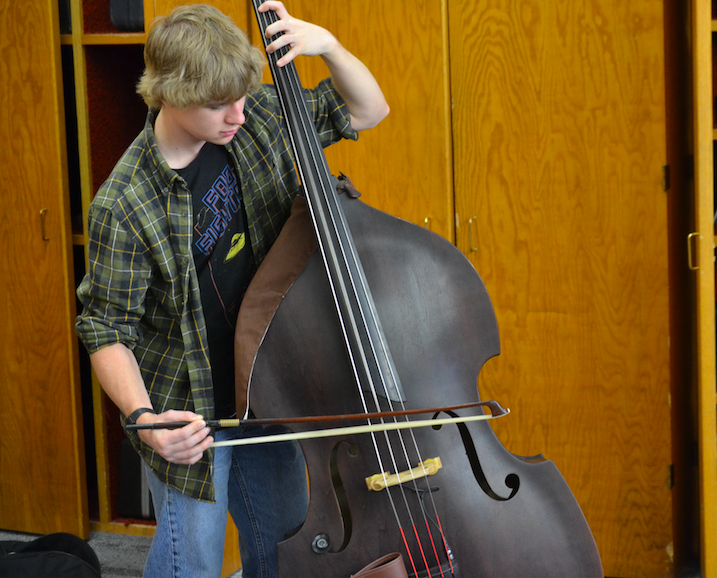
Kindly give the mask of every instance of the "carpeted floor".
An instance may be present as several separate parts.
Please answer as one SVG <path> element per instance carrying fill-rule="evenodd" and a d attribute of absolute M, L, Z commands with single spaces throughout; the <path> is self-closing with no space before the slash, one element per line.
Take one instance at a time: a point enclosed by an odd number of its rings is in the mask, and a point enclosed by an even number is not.
<path fill-rule="evenodd" d="M 97 555 L 101 565 L 102 573 L 102 578 L 141 578 L 145 560 L 151 543 L 151 538 L 147 537 L 95 532 L 91 532 L 89 543 Z M 33 535 L 0 531 L 0 541 L 9 540 L 32 540 L 38 536 Z M 678 578 L 700 578 L 701 573 L 697 569 L 681 573 Z M 240 569 L 228 578 L 242 578 L 242 573 Z"/>
<path fill-rule="evenodd" d="M 102 578 L 141 578 L 145 561 L 152 539 L 148 537 L 125 535 L 109 533 L 91 532 L 89 542 L 100 562 L 102 573 Z M 0 541 L 12 540 L 17 541 L 27 541 L 35 539 L 36 535 L 0 531 Z M 241 569 L 237 572 L 232 574 L 230 578 L 242 578 Z"/>

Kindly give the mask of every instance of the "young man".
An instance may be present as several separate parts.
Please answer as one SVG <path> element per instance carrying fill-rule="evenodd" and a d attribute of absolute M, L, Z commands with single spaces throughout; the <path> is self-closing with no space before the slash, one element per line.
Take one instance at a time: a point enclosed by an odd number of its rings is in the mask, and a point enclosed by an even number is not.
<path fill-rule="evenodd" d="M 296 443 L 210 448 L 212 441 L 258 433 L 244 430 L 220 430 L 213 436 L 204 420 L 234 414 L 233 334 L 237 311 L 247 285 L 284 224 L 299 185 L 274 89 L 260 84 L 264 57 L 226 16 L 208 5 L 183 6 L 153 24 L 145 48 L 145 71 L 137 87 L 150 109 L 145 127 L 101 187 L 89 210 L 89 269 L 77 292 L 84 308 L 77 321 L 77 331 L 89 351 L 92 365 L 105 391 L 122 412 L 125 423 L 191 421 L 178 430 L 146 430 L 128 435 L 147 465 L 158 525 L 144 576 L 220 576 L 227 510 L 238 526 L 244 578 L 276 576 L 276 543 L 303 521 L 308 503 L 304 460 Z M 285 65 L 298 55 L 321 55 L 332 76 L 305 95 L 324 147 L 375 125 L 388 114 L 388 106 L 372 74 L 326 30 L 291 17 L 281 2 L 267 1 L 259 10 L 275 10 L 279 20 L 266 29 L 267 38 L 283 32 L 268 48 L 271 53 L 288 44 L 291 48 L 278 64 Z"/>

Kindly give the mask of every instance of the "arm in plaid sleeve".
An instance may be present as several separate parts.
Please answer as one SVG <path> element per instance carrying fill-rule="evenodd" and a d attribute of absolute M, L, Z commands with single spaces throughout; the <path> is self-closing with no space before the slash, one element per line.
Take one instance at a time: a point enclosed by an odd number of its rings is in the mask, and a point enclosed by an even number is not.
<path fill-rule="evenodd" d="M 85 308 L 76 323 L 76 330 L 89 352 L 93 353 L 101 348 L 114 343 L 123 343 L 132 350 L 141 337 L 140 320 L 144 314 L 144 300 L 152 276 L 151 267 L 146 257 L 146 251 L 134 241 L 107 208 L 91 206 L 88 217 L 89 245 L 89 269 L 77 291 L 78 297 Z"/>
<path fill-rule="evenodd" d="M 266 50 L 270 54 L 288 45 L 290 50 L 277 61 L 278 66 L 285 66 L 298 55 L 321 56 L 330 71 L 337 91 L 347 106 L 350 114 L 352 127 L 358 131 L 372 128 L 387 116 L 389 108 L 379 84 L 367 67 L 344 47 L 329 31 L 316 25 L 293 18 L 282 3 L 270 1 L 264 3 L 260 9 L 263 13 L 268 10 L 274 10 L 279 20 L 268 26 L 265 32 L 268 38 L 280 33 L 284 34 L 273 40 Z"/>

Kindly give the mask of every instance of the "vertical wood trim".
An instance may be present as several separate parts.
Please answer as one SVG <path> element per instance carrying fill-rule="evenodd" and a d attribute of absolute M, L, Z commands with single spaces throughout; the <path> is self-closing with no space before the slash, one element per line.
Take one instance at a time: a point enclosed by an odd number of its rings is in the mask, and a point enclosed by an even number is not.
<path fill-rule="evenodd" d="M 71 10 L 72 42 L 75 90 L 75 103 L 77 118 L 78 141 L 80 173 L 83 237 L 85 246 L 87 246 L 87 234 L 86 227 L 87 209 L 92 198 L 91 183 L 91 161 L 89 145 L 89 124 L 87 106 L 86 76 L 84 47 L 82 43 L 84 24 L 81 4 L 77 2 L 71 2 Z"/>
<path fill-rule="evenodd" d="M 441 23 L 443 66 L 443 83 L 444 123 L 446 132 L 445 145 L 445 156 L 446 160 L 445 167 L 445 183 L 449 189 L 444 197 L 448 205 L 446 209 L 447 221 L 447 229 L 446 238 L 457 245 L 456 219 L 455 220 L 456 208 L 455 197 L 454 142 L 452 110 L 451 69 L 449 14 L 448 0 L 442 0 L 441 7 L 442 19 Z"/>
<path fill-rule="evenodd" d="M 666 154 L 663 3 L 651 2 L 503 2 L 499 0 L 450 1 L 451 53 L 457 210 L 460 216 L 459 245 L 479 271 L 493 302 L 501 335 L 501 355 L 487 362 L 479 374 L 480 397 L 503 402 L 522 418 L 496 423 L 492 428 L 507 450 L 519 455 L 542 453 L 554 461 L 581 506 L 599 546 L 606 576 L 670 576 L 672 564 L 672 497 L 667 478 L 671 461 L 669 306 L 667 199 L 660 182 Z M 476 216 L 473 242 L 476 251 L 468 250 L 470 218 Z"/>
<path fill-rule="evenodd" d="M 60 167 L 62 188 L 58 192 L 61 197 L 59 201 L 62 261 L 66 266 L 62 268 L 63 279 L 66 295 L 64 307 L 67 320 L 72 320 L 75 309 L 73 260 L 72 251 L 72 231 L 71 226 L 68 163 L 60 32 L 59 6 L 56 1 L 49 0 L 49 9 L 51 14 L 49 35 L 55 54 L 55 65 L 52 70 L 53 74 L 53 84 L 56 89 L 54 103 L 58 129 L 54 135 L 58 140 L 56 149 L 60 154 L 56 165 Z M 69 374 L 68 378 L 72 423 L 67 425 L 72 428 L 74 466 L 78 535 L 84 539 L 89 539 L 89 515 L 88 511 L 86 469 L 81 387 L 77 341 L 74 331 L 74 323 L 68 321 L 65 327 L 68 344 L 67 349 Z"/>
<path fill-rule="evenodd" d="M 717 578 L 717 445 L 715 407 L 715 303 L 714 280 L 714 232 L 713 228 L 714 206 L 713 197 L 714 191 L 712 93 L 712 60 L 711 3 L 706 0 L 694 0 L 693 5 L 693 62 L 695 93 L 694 109 L 696 213 L 696 229 L 699 233 L 697 284 L 697 347 L 700 457 L 699 464 L 701 511 L 701 555 L 702 577 L 707 578 Z"/>
<path fill-rule="evenodd" d="M 80 174 L 80 188 L 82 212 L 82 236 L 85 249 L 85 269 L 87 269 L 87 261 L 88 255 L 86 249 L 88 245 L 87 222 L 87 211 L 93 197 L 91 154 L 89 139 L 89 124 L 85 48 L 83 44 L 84 24 L 81 2 L 71 2 L 72 41 L 75 93 L 75 105 L 77 118 L 78 150 Z M 108 471 L 108 461 L 105 431 L 103 390 L 92 371 L 93 420 L 95 437 L 95 455 L 97 474 L 99 513 L 100 523 L 109 523 L 111 519 L 110 498 Z"/>
<path fill-rule="evenodd" d="M 146 41 L 146 36 L 150 28 L 152 22 L 156 15 L 156 6 L 154 0 L 144 0 L 144 29 L 145 39 Z"/>
<path fill-rule="evenodd" d="M 81 404 L 79 394 L 79 371 L 68 314 L 75 305 L 71 285 L 71 230 L 69 224 L 69 186 L 64 118 L 64 99 L 58 6 L 55 0 L 44 0 L 36 3 L 14 3 L 5 9 L 0 24 L 4 57 L 2 73 L 7 82 L 0 99 L 5 114 L 0 132 L 7 145 L 0 156 L 9 188 L 2 204 L 4 250 L 6 254 L 0 267 L 4 288 L 0 317 L 2 321 L 0 395 L 3 399 L 0 456 L 3 482 L 0 486 L 0 516 L 5 529 L 34 533 L 64 531 L 87 537 L 89 528 L 86 497 Z M 42 241 L 38 211 L 47 211 L 46 235 Z M 43 136 L 41 151 L 36 147 L 38 137 Z"/>

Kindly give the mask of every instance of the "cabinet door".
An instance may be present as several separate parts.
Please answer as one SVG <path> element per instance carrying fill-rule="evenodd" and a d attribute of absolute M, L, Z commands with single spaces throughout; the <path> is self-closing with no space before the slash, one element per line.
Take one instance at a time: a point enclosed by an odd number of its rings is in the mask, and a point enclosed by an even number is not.
<path fill-rule="evenodd" d="M 325 150 L 331 173 L 345 172 L 363 194 L 362 200 L 381 210 L 428 228 L 452 241 L 454 232 L 451 161 L 450 102 L 446 41 L 445 1 L 417 0 L 408 10 L 404 4 L 382 0 L 343 0 L 339 2 L 327 0 L 292 0 L 284 3 L 293 16 L 319 25 L 331 31 L 341 43 L 363 62 L 377 79 L 391 108 L 389 116 L 375 128 L 360 133 L 359 142 L 343 141 Z M 321 59 L 300 57 L 296 62 L 303 87 L 312 87 L 329 74 Z M 252 40 L 260 45 L 256 24 L 252 22 Z"/>
<path fill-rule="evenodd" d="M 89 537 L 76 339 L 73 328 L 75 314 L 68 198 L 60 54 L 57 0 L 42 1 L 5 3 L 0 13 L 0 44 L 3 56 L 0 66 L 3 88 L 0 92 L 0 129 L 3 194 L 0 203 L 0 234 L 2 239 L 0 317 L 0 472 L 0 528 L 35 533 L 65 531 L 84 537 Z"/>
<path fill-rule="evenodd" d="M 666 195 L 661 184 L 666 155 L 662 2 L 576 1 L 568 2 L 481 0 L 449 0 L 450 53 L 454 120 L 456 204 L 459 221 L 458 241 L 484 279 L 495 306 L 503 351 L 481 371 L 480 388 L 483 399 L 496 399 L 512 410 L 510 418 L 497 421 L 494 429 L 508 450 L 520 455 L 544 454 L 558 466 L 579 502 L 594 533 L 607 576 L 671 576 L 672 509 L 671 495 L 670 364 Z"/>
<path fill-rule="evenodd" d="M 713 106 L 715 96 L 713 86 L 713 21 L 710 3 L 700 0 L 694 0 L 691 4 L 693 19 L 692 23 L 694 87 L 694 143 L 695 175 L 694 230 L 697 234 L 690 239 L 690 253 L 694 252 L 692 266 L 695 277 L 696 333 L 699 420 L 698 418 L 700 486 L 701 571 L 704 578 L 717 578 L 717 445 L 715 403 L 715 308 L 714 257 L 715 253 L 714 218 L 715 209 L 714 194 L 714 156 L 715 152 Z"/>
<path fill-rule="evenodd" d="M 205 3 L 214 6 L 230 17 L 237 25 L 241 29 L 246 30 L 250 6 L 250 0 L 185 0 L 145 0 L 145 19 L 150 23 L 155 16 L 163 15 L 167 15 L 177 6 L 181 5 Z"/>
<path fill-rule="evenodd" d="M 448 73 L 445 1 L 418 0 L 408 12 L 403 5 L 386 1 L 347 0 L 340 2 L 325 0 L 292 0 L 285 3 L 292 16 L 317 24 L 329 30 L 372 71 L 382 88 L 392 109 L 391 114 L 378 127 L 362 133 L 357 143 L 341 142 L 325 150 L 333 174 L 346 173 L 364 194 L 362 200 L 382 210 L 428 228 L 454 241 L 450 116 L 450 94 Z M 211 0 L 210 2 L 232 17 L 240 28 L 247 29 L 254 45 L 263 46 L 250 0 L 239 1 Z M 296 62 L 302 84 L 310 88 L 329 74 L 321 59 L 301 57 Z M 149 21 L 156 14 L 168 14 L 176 4 L 184 3 L 177 0 L 156 0 L 147 4 L 145 14 Z M 402 30 L 400 42 L 396 40 L 396 30 Z M 267 68 L 264 81 L 272 82 Z"/>

